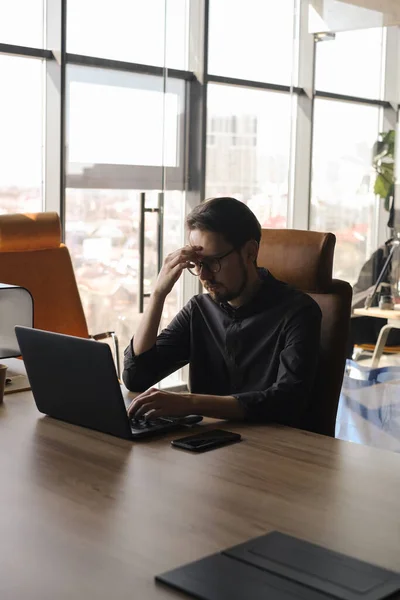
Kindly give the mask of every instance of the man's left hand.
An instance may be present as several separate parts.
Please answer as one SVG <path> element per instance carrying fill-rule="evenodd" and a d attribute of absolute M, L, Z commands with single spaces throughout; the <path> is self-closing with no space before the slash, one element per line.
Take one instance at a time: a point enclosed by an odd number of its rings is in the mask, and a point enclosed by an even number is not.
<path fill-rule="evenodd" d="M 151 388 L 136 397 L 131 403 L 128 408 L 128 417 L 137 419 L 142 418 L 153 419 L 165 416 L 184 416 L 192 414 L 192 408 L 191 394 L 182 394 L 163 391 L 156 388 Z"/>

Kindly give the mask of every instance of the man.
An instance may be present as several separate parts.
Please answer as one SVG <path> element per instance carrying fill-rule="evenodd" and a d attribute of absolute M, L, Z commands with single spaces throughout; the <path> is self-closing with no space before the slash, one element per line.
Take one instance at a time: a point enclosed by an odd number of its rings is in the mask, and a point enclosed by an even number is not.
<path fill-rule="evenodd" d="M 257 268 L 257 257 L 262 228 L 255 216 L 247 206 L 234 198 L 213 198 L 197 207 L 187 217 L 189 244 L 166 257 L 152 295 L 137 332 L 125 352 L 123 381 L 130 390 L 140 392 L 128 409 L 130 416 L 151 418 L 197 414 L 211 417 L 264 422 L 272 421 L 301 427 L 310 404 L 319 350 L 321 314 L 318 305 L 307 295 L 277 280 L 267 270 Z M 161 333 L 157 334 L 165 300 L 185 268 L 198 277 L 208 293 L 194 296 Z M 173 393 L 150 388 L 156 382 L 189 363 L 191 393 Z"/>

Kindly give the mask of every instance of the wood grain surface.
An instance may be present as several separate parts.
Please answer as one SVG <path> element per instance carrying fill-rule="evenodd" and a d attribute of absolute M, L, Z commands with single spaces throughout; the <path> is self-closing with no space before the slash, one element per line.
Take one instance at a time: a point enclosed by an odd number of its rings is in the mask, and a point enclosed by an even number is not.
<path fill-rule="evenodd" d="M 400 320 L 400 306 L 396 304 L 396 307 L 392 310 L 379 309 L 378 307 L 372 307 L 368 309 L 362 308 L 358 308 L 353 311 L 355 315 L 362 316 L 376 317 L 384 319 Z"/>
<path fill-rule="evenodd" d="M 400 572 L 400 455 L 283 427 L 222 424 L 222 428 L 242 433 L 243 442 L 198 455 L 171 448 L 169 441 L 178 434 L 141 442 L 129 442 L 53 420 L 37 413 L 30 391 L 7 396 L 0 410 L 0 487 L 1 491 L 0 600 L 103 600 L 180 598 L 184 596 L 154 583 L 154 575 L 276 529 Z"/>

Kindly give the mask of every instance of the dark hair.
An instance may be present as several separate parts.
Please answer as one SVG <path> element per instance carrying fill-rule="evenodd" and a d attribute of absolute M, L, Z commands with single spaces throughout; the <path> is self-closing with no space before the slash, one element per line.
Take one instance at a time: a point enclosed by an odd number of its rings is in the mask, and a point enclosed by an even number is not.
<path fill-rule="evenodd" d="M 252 211 L 243 203 L 235 198 L 227 197 L 215 197 L 207 200 L 193 209 L 186 218 L 186 223 L 189 230 L 199 229 L 222 234 L 227 242 L 231 243 L 234 247 L 239 248 L 243 246 L 248 240 L 255 240 L 259 245 L 261 237 L 261 225 Z"/>

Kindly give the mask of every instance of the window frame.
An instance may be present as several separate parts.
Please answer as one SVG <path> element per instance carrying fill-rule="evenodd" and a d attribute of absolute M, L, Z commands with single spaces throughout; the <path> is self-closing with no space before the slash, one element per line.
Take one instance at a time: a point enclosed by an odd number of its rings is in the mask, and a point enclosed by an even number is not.
<path fill-rule="evenodd" d="M 295 17 L 293 21 L 293 33 L 295 40 L 293 55 L 293 83 L 289 85 L 210 74 L 208 70 L 209 20 L 210 0 L 188 0 L 188 20 L 187 35 L 190 40 L 186 70 L 168 69 L 158 66 L 75 54 L 66 52 L 68 0 L 44 0 L 44 48 L 37 48 L 0 42 L 0 54 L 21 56 L 45 61 L 44 108 L 44 210 L 59 212 L 61 220 L 63 240 L 65 237 L 65 188 L 71 183 L 66 174 L 67 153 L 66 149 L 67 67 L 71 65 L 140 74 L 183 80 L 185 84 L 185 123 L 182 132 L 179 180 L 184 180 L 185 214 L 205 198 L 206 180 L 206 145 L 213 133 L 207 133 L 207 91 L 209 83 L 281 92 L 290 96 L 295 107 L 291 133 L 291 147 L 287 209 L 287 228 L 309 229 L 310 225 L 313 114 L 315 98 L 326 98 L 354 103 L 362 103 L 381 107 L 383 116 L 383 128 L 395 128 L 400 107 L 398 92 L 400 85 L 400 28 L 392 27 L 386 29 L 384 85 L 384 93 L 381 99 L 357 97 L 315 89 L 315 61 L 317 44 L 321 43 L 319 36 L 308 33 L 308 0 L 295 0 Z M 164 188 L 168 191 L 168 181 L 173 174 L 168 172 L 168 168 L 152 168 L 150 173 L 139 167 L 136 180 L 146 190 L 146 182 L 160 181 L 160 170 Z M 386 217 L 382 202 L 377 200 L 375 238 L 377 246 L 387 238 Z M 184 285 L 184 300 L 201 290 L 193 278 L 186 278 Z"/>

